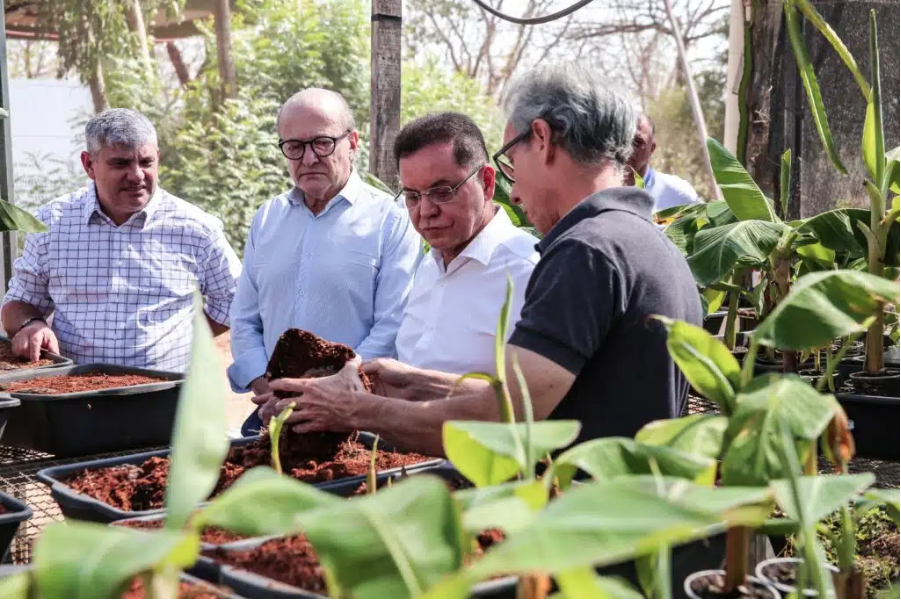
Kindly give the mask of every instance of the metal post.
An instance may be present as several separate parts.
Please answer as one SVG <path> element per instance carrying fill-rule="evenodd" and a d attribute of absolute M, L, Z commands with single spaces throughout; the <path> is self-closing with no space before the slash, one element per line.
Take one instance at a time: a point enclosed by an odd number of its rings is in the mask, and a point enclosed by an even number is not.
<path fill-rule="evenodd" d="M 399 177 L 393 155 L 393 146 L 400 127 L 401 81 L 401 41 L 402 7 L 401 0 L 372 0 L 371 103 L 370 156 L 370 172 L 380 179 L 392 189 L 398 189 Z"/>
<path fill-rule="evenodd" d="M 14 202 L 13 183 L 13 166 L 11 124 L 10 118 L 15 115 L 5 119 L 0 119 L 0 145 L 0 198 L 12 203 Z M 10 111 L 10 102 L 5 24 L 5 14 L 0 19 L 0 108 Z M 14 233 L 2 233 L 2 242 L 0 246 L 2 250 L 2 291 L 4 295 L 7 288 L 7 283 L 12 275 L 12 267 L 17 249 L 16 237 Z"/>

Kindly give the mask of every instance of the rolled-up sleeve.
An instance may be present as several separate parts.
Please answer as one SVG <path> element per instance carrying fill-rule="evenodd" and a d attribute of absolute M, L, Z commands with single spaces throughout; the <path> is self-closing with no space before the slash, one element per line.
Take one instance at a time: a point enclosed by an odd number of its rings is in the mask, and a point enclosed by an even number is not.
<path fill-rule="evenodd" d="M 232 389 L 236 392 L 246 392 L 253 380 L 265 374 L 268 361 L 264 340 L 262 320 L 260 315 L 258 289 L 253 271 L 254 259 L 254 239 L 259 220 L 255 219 L 250 231 L 244 253 L 244 268 L 238 279 L 236 292 L 231 303 L 230 315 L 231 331 L 231 349 L 234 361 L 227 370 Z"/>
<path fill-rule="evenodd" d="M 397 207 L 392 209 L 386 222 L 382 257 L 377 276 L 374 303 L 374 322 L 369 334 L 355 350 L 364 359 L 395 356 L 396 337 L 402 318 L 407 299 L 412 288 L 413 276 L 422 254 L 422 244 L 420 236 L 413 227 L 406 210 Z"/>
<path fill-rule="evenodd" d="M 19 301 L 29 304 L 47 316 L 54 311 L 54 303 L 50 294 L 49 283 L 48 245 L 51 232 L 43 232 L 26 235 L 24 253 L 14 263 L 14 273 L 9 282 L 8 290 L 3 300 L 4 304 L 11 301 Z M 36 216 L 46 224 L 49 224 L 48 214 L 42 211 Z"/>
<path fill-rule="evenodd" d="M 226 238 L 221 223 L 217 223 L 218 227 L 210 234 L 211 243 L 208 249 L 201 279 L 201 292 L 205 299 L 205 312 L 213 321 L 228 326 L 230 321 L 229 314 L 242 269 L 240 260 Z"/>

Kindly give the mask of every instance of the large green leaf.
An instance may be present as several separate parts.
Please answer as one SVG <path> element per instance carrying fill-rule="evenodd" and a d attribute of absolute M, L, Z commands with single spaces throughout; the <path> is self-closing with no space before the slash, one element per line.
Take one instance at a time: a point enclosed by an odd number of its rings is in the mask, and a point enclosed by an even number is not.
<path fill-rule="evenodd" d="M 850 208 L 825 212 L 805 220 L 799 229 L 801 233 L 813 233 L 822 245 L 838 253 L 847 253 L 849 258 L 865 257 L 867 253 L 867 244 L 865 236 L 860 230 L 859 223 L 870 225 L 870 210 Z M 901 236 L 899 232 L 899 223 L 895 220 L 890 228 L 884 261 L 887 266 L 897 266 L 899 262 L 899 251 Z"/>
<path fill-rule="evenodd" d="M 203 300 L 198 291 L 194 295 L 193 338 L 186 381 L 181 388 L 172 438 L 172 447 L 169 476 L 166 489 L 167 527 L 174 529 L 182 528 L 195 508 L 211 494 L 219 478 L 221 466 L 229 447 L 226 436 L 227 422 L 223 400 L 229 396 L 229 388 L 224 369 L 203 309 Z"/>
<path fill-rule="evenodd" d="M 782 375 L 770 374 L 755 378 L 747 388 L 736 397 L 736 411 L 730 419 L 725 436 L 726 447 L 721 467 L 721 477 L 724 485 L 765 485 L 772 479 L 785 478 L 786 474 L 782 465 L 780 421 L 784 420 L 794 438 L 806 452 L 809 448 L 809 442 L 818 438 L 835 414 L 837 403 L 832 396 L 820 394 L 809 384 L 795 375 Z"/>
<path fill-rule="evenodd" d="M 810 527 L 837 511 L 872 485 L 875 480 L 873 473 L 863 473 L 854 475 L 828 475 L 801 477 L 797 479 L 800 498 L 805 507 L 800 511 L 790 487 L 790 481 L 780 480 L 771 482 L 776 501 L 789 518 L 799 521 L 801 526 Z"/>
<path fill-rule="evenodd" d="M 869 33 L 871 72 L 870 87 L 862 143 L 862 150 L 865 164 L 870 172 L 874 183 L 878 186 L 882 187 L 885 164 L 885 139 L 884 135 L 880 70 L 877 32 L 875 14 L 871 12 Z"/>
<path fill-rule="evenodd" d="M 556 479 L 564 489 L 568 488 L 570 483 L 578 470 L 582 470 L 597 480 L 607 480 L 622 476 L 651 474 L 658 470 L 663 475 L 692 480 L 699 484 L 712 485 L 716 474 L 716 460 L 705 456 L 692 454 L 664 446 L 646 445 L 625 437 L 608 437 L 587 441 L 564 452 L 555 460 L 546 478 L 549 481 Z"/>
<path fill-rule="evenodd" d="M 657 317 L 668 330 L 667 348 L 674 361 L 694 388 L 700 392 L 707 398 L 717 403 L 723 413 L 728 415 L 732 412 L 735 394 L 740 384 L 740 366 L 724 344 L 703 329 L 685 322 Z"/>
<path fill-rule="evenodd" d="M 698 414 L 674 419 L 666 419 L 654 421 L 644 426 L 635 436 L 635 440 L 647 445 L 664 446 L 700 456 L 715 458 L 720 456 L 724 434 L 728 424 L 728 419 L 724 416 L 705 414 Z"/>
<path fill-rule="evenodd" d="M 27 571 L 15 573 L 0 579 L 0 597 L 11 600 L 14 599 L 21 599 L 23 600 L 34 597 L 38 594 L 30 594 L 31 584 L 31 574 Z"/>
<path fill-rule="evenodd" d="M 707 143 L 712 168 L 718 185 L 721 189 L 726 202 L 734 215 L 741 221 L 757 220 L 774 223 L 780 221 L 776 215 L 771 202 L 763 193 L 745 169 L 729 151 L 713 138 L 708 138 Z"/>
<path fill-rule="evenodd" d="M 829 127 L 824 104 L 816 76 L 806 48 L 803 36 L 800 30 L 798 15 L 797 11 L 792 2 L 785 2 L 783 6 L 785 15 L 786 28 L 798 69 L 798 73 L 807 94 L 811 110 L 811 115 L 826 152 L 836 169 L 845 175 L 847 171 L 840 158 L 835 147 L 831 131 Z"/>
<path fill-rule="evenodd" d="M 41 598 L 119 598 L 125 585 L 137 574 L 166 566 L 184 568 L 193 565 L 200 550 L 199 535 L 177 531 L 160 531 L 150 535 L 136 530 L 77 521 L 71 521 L 64 523 L 52 523 L 45 528 L 35 547 L 35 569 Z"/>
<path fill-rule="evenodd" d="M 869 490 L 866 495 L 870 499 L 884 505 L 887 513 L 894 522 L 896 526 L 899 524 L 899 513 L 901 513 L 901 497 L 899 497 L 900 492 L 897 488 L 891 489 L 884 489 L 879 488 Z"/>
<path fill-rule="evenodd" d="M 642 598 L 641 593 L 635 589 L 625 580 L 619 577 L 598 576 L 592 568 L 587 566 L 578 569 L 563 571 L 555 574 L 555 580 L 561 591 L 561 598 L 629 599 Z"/>
<path fill-rule="evenodd" d="M 700 227 L 700 219 L 696 216 L 683 216 L 670 223 L 663 231 L 684 256 L 690 255 L 692 251 L 694 239 Z"/>
<path fill-rule="evenodd" d="M 464 537 L 457 508 L 444 481 L 434 476 L 422 475 L 407 479 L 377 493 L 348 501 L 330 504 L 327 508 L 303 512 L 298 515 L 306 535 L 314 547 L 322 565 L 331 572 L 340 589 L 329 589 L 331 597 L 377 598 L 405 598 L 418 597 L 442 578 L 462 566 Z"/>
<path fill-rule="evenodd" d="M 524 439 L 526 423 L 511 424 L 476 421 L 447 421 L 443 427 L 443 442 L 446 456 L 463 475 L 477 486 L 489 486 L 504 482 L 524 470 L 531 469 L 532 465 L 526 465 L 526 452 L 520 440 Z M 536 422 L 531 427 L 532 456 L 543 457 L 549 452 L 568 446 L 576 439 L 581 426 L 578 421 L 557 420 Z"/>
<path fill-rule="evenodd" d="M 796 250 L 797 254 L 805 261 L 813 264 L 822 269 L 830 269 L 834 267 L 835 263 L 835 252 L 820 243 L 814 243 L 801 246 Z"/>
<path fill-rule="evenodd" d="M 885 179 L 883 183 L 883 188 L 891 191 L 897 194 L 901 193 L 901 147 L 896 147 L 886 153 L 886 170 Z"/>
<path fill-rule="evenodd" d="M 725 201 L 716 201 L 707 204 L 707 220 L 711 227 L 715 227 L 724 225 L 738 221 L 736 216 Z"/>
<path fill-rule="evenodd" d="M 838 270 L 808 274 L 798 279 L 789 295 L 779 303 L 755 331 L 755 339 L 759 344 L 786 349 L 804 350 L 824 346 L 839 337 L 866 330 L 868 322 L 885 303 L 898 303 L 899 291 L 897 284 L 889 280 L 863 272 L 847 270 Z"/>
<path fill-rule="evenodd" d="M 622 561 L 657 550 L 660 544 L 673 545 L 708 536 L 716 528 L 728 525 L 755 525 L 764 521 L 770 509 L 768 503 L 769 491 L 765 489 L 729 488 L 713 488 L 695 485 L 685 480 L 649 477 L 631 477 L 573 487 L 540 513 L 529 528 L 511 536 L 503 543 L 489 550 L 483 559 L 471 567 L 469 575 L 477 580 L 500 574 L 532 572 L 554 573 L 588 565 L 601 566 Z"/>
<path fill-rule="evenodd" d="M 850 51 L 832 28 L 820 14 L 809 0 L 792 0 L 794 4 L 806 18 L 809 22 L 813 24 L 832 46 L 851 73 L 860 88 L 864 98 L 868 98 L 870 93 L 869 85 Z"/>
<path fill-rule="evenodd" d="M 277 535 L 297 532 L 302 527 L 296 516 L 302 512 L 328 506 L 345 500 L 335 495 L 327 493 L 289 477 L 279 475 L 268 467 L 258 467 L 245 472 L 238 481 L 199 512 L 192 520 L 195 529 L 199 530 L 208 525 L 215 525 L 236 533 L 248 536 Z"/>
<path fill-rule="evenodd" d="M 25 233 L 36 233 L 49 231 L 47 226 L 28 212 L 6 201 L 0 200 L 0 231 L 8 232 L 11 231 L 19 231 Z"/>
<path fill-rule="evenodd" d="M 517 227 L 525 227 L 531 225 L 525 213 L 522 208 L 511 201 L 511 185 L 502 177 L 497 177 L 495 181 L 495 189 L 493 201 L 501 205 L 505 210 L 513 223 Z"/>
<path fill-rule="evenodd" d="M 782 235 L 788 228 L 785 224 L 754 220 L 746 220 L 717 227 L 706 228 L 698 232 L 694 239 L 693 252 L 687 259 L 696 281 L 703 287 L 719 282 L 739 263 L 744 265 L 757 266 L 765 263 L 769 255 L 778 244 Z"/>

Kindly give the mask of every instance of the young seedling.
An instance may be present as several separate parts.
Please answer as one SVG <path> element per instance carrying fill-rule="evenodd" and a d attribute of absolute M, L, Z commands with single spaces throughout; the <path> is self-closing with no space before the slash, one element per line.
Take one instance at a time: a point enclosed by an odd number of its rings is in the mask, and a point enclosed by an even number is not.
<path fill-rule="evenodd" d="M 273 417 L 270 427 L 271 458 L 273 467 L 279 475 L 283 474 L 280 458 L 279 447 L 280 436 L 286 420 L 291 416 L 297 403 L 291 402 L 277 417 Z"/>
<path fill-rule="evenodd" d="M 366 480 L 366 486 L 367 494 L 375 494 L 377 490 L 376 467 L 376 463 L 378 448 L 379 436 L 377 435 L 373 443 L 370 461 L 369 469 Z M 389 486 L 390 484 L 390 477 L 389 479 Z"/>

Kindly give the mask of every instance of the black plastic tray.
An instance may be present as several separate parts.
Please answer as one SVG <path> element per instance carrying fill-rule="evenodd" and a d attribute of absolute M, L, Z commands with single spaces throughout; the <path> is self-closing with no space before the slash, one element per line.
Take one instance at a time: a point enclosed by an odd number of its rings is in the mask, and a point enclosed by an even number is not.
<path fill-rule="evenodd" d="M 901 457 L 898 441 L 898 424 L 901 419 L 901 402 L 898 397 L 873 396 L 839 392 L 835 396 L 844 409 L 851 424 L 856 450 L 856 456 L 897 462 Z"/>
<path fill-rule="evenodd" d="M 10 378 L 25 374 L 36 374 L 48 369 L 64 367 L 72 365 L 73 361 L 70 359 L 48 351 L 42 350 L 40 355 L 42 359 L 49 359 L 53 361 L 53 364 L 25 369 L 4 370 L 0 370 L 0 382 L 12 380 Z M 11 340 L 4 336 L 0 336 L 0 344 L 4 343 L 11 344 Z"/>
<path fill-rule="evenodd" d="M 76 492 L 64 483 L 68 477 L 81 470 L 130 464 L 139 465 L 149 458 L 168 456 L 171 449 L 166 449 L 123 456 L 89 461 L 47 468 L 37 472 L 38 479 L 51 487 L 51 495 L 58 503 L 64 516 L 68 518 L 105 523 L 125 519 L 131 519 L 161 513 L 164 509 L 158 509 L 143 511 L 122 511 L 91 497 Z M 407 467 L 387 470 L 380 474 L 384 477 L 393 474 L 398 474 L 405 470 L 409 472 L 416 468 L 439 465 L 445 461 L 441 459 L 435 459 Z M 332 482 L 323 482 L 314 485 L 321 488 L 341 483 L 357 486 L 365 480 L 365 475 Z M 374 438 L 371 434 L 361 433 L 358 441 L 371 448 Z M 247 444 L 257 440 L 260 436 L 250 437 L 231 441 L 232 446 Z M 386 445 L 380 443 L 379 447 L 386 450 Z"/>
<path fill-rule="evenodd" d="M 103 390 L 54 395 L 12 392 L 7 395 L 21 399 L 21 407 L 11 415 L 5 444 L 40 451 L 63 457 L 79 456 L 169 444 L 170 440 L 183 374 L 163 371 L 97 363 L 48 369 L 7 377 L 0 385 L 14 381 L 96 372 L 113 375 L 133 374 L 162 378 L 164 382 Z"/>
<path fill-rule="evenodd" d="M 0 394 L 0 438 L 2 438 L 8 418 L 10 410 L 20 406 L 20 400 Z"/>
<path fill-rule="evenodd" d="M 0 493 L 0 504 L 10 511 L 0 515 L 0 547 L 2 550 L 0 557 L 3 563 L 9 562 L 8 555 L 9 548 L 19 526 L 23 522 L 31 518 L 33 513 L 32 509 L 21 501 L 6 494 Z"/>

